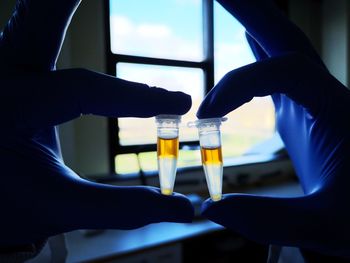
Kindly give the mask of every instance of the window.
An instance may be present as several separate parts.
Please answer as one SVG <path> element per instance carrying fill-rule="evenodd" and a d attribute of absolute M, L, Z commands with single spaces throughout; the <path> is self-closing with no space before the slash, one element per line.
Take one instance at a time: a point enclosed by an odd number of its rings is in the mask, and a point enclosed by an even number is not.
<path fill-rule="evenodd" d="M 150 0 L 146 1 L 132 0 L 109 0 L 109 19 L 108 64 L 108 73 L 124 79 L 146 83 L 152 86 L 157 86 L 172 90 L 178 90 L 183 91 L 191 95 L 193 103 L 191 110 L 181 119 L 183 124 L 180 130 L 180 152 L 178 166 L 183 167 L 191 166 L 200 164 L 200 156 L 197 146 L 197 130 L 186 127 L 187 122 L 196 119 L 195 113 L 205 95 L 226 72 L 255 60 L 245 39 L 243 27 L 217 3 L 211 0 Z M 110 119 L 111 155 L 113 159 L 111 169 L 118 174 L 134 173 L 140 171 L 153 171 L 157 169 L 156 154 L 156 130 L 154 118 L 143 119 L 135 118 Z M 223 124 L 223 150 L 225 159 L 244 154 L 254 145 L 265 140 L 274 134 L 274 108 L 269 98 L 258 98 L 229 115 L 229 121 Z"/>

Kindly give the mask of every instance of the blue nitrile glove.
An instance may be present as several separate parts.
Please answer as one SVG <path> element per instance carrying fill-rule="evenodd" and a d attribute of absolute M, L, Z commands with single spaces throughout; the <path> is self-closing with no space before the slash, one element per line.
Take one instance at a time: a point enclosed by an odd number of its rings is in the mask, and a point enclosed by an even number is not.
<path fill-rule="evenodd" d="M 159 189 L 150 187 L 120 187 L 98 184 L 81 179 L 77 174 L 64 164 L 61 155 L 58 136 L 55 125 L 77 118 L 82 114 L 91 114 L 118 117 L 149 117 L 159 114 L 183 114 L 188 111 L 191 105 L 190 96 L 180 92 L 171 92 L 158 88 L 151 88 L 146 85 L 122 80 L 114 77 L 82 69 L 75 69 L 56 71 L 55 65 L 67 27 L 73 14 L 81 1 L 78 0 L 42 1 L 34 0 L 18 0 L 16 8 L 0 38 L 0 75 L 1 95 L 0 110 L 1 114 L 0 145 L 1 182 L 0 197 L 1 214 L 0 223 L 0 247 L 3 248 L 31 243 L 37 243 L 52 235 L 77 229 L 130 229 L 140 227 L 150 223 L 165 221 L 174 222 L 191 222 L 193 215 L 193 209 L 188 199 L 180 194 L 165 196 L 160 193 Z"/>
<path fill-rule="evenodd" d="M 349 123 L 350 111 L 350 92 L 330 74 L 303 33 L 284 17 L 269 1 L 255 0 L 219 0 L 218 2 L 246 27 L 249 42 L 256 56 L 259 61 L 227 73 L 202 102 L 197 114 L 198 118 L 205 118 L 222 116 L 248 102 L 255 96 L 271 95 L 276 109 L 277 127 L 295 167 L 296 172 L 305 194 L 295 198 L 278 198 L 239 194 L 226 194 L 222 201 L 214 202 L 208 200 L 203 204 L 202 211 L 204 216 L 253 240 L 263 243 L 299 247 L 324 254 L 342 257 L 350 257 L 350 212 L 349 208 L 350 194 L 349 188 L 350 182 L 350 127 Z"/>

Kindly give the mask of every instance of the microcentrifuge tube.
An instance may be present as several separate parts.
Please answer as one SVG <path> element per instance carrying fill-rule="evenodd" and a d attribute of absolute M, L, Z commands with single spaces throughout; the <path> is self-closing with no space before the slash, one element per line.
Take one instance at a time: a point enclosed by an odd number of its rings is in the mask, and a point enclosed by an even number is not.
<path fill-rule="evenodd" d="M 207 184 L 212 201 L 217 201 L 221 200 L 222 196 L 223 165 L 221 138 L 220 127 L 222 122 L 226 120 L 226 118 L 211 118 L 209 119 L 200 119 L 196 121 L 189 124 L 190 128 L 194 126 L 198 128 L 199 137 L 201 153 L 201 158 Z"/>
<path fill-rule="evenodd" d="M 161 193 L 165 195 L 171 195 L 173 192 L 174 184 L 176 175 L 178 154 L 179 150 L 179 141 L 178 137 L 179 133 L 179 124 L 181 120 L 181 116 L 175 115 L 156 115 L 157 133 L 157 156 L 159 176 L 160 183 Z"/>

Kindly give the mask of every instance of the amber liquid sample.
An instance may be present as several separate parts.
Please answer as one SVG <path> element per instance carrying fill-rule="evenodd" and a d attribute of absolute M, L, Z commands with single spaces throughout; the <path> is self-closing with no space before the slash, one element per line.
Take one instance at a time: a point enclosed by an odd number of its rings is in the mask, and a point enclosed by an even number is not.
<path fill-rule="evenodd" d="M 158 137 L 157 142 L 157 152 L 158 158 L 177 158 L 178 156 L 179 146 L 179 142 L 178 137 L 169 139 L 161 138 Z"/>
<path fill-rule="evenodd" d="M 221 147 L 209 148 L 201 147 L 201 156 L 207 183 L 210 194 L 213 201 L 217 201 L 221 199 L 222 195 L 222 184 L 223 166 L 222 151 Z"/>
<path fill-rule="evenodd" d="M 201 150 L 202 164 L 205 165 L 219 164 L 219 165 L 223 163 L 222 155 L 222 151 L 221 147 L 213 148 L 208 148 L 202 147 Z"/>
<path fill-rule="evenodd" d="M 173 194 L 173 189 L 176 175 L 177 165 L 177 160 L 179 149 L 179 142 L 178 137 L 169 139 L 167 138 L 159 138 L 158 136 L 157 143 L 157 148 L 158 164 L 160 183 L 161 190 L 162 194 L 169 195 Z"/>

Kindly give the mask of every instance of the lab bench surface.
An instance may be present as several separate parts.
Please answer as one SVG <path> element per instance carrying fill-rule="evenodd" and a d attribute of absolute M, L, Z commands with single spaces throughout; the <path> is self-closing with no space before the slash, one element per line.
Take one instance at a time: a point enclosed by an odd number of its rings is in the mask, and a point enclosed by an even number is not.
<path fill-rule="evenodd" d="M 81 232 L 77 231 L 71 232 L 66 235 L 69 253 L 67 262 L 81 262 L 106 259 L 108 258 L 119 257 L 177 242 L 206 233 L 220 230 L 222 227 L 216 224 L 206 220 L 202 220 L 190 224 L 176 223 L 161 223 L 153 224 L 134 230 L 108 230 L 94 236 L 88 237 L 84 236 Z"/>
<path fill-rule="evenodd" d="M 67 262 L 119 262 L 117 258 L 123 258 L 141 253 L 145 251 L 149 251 L 172 245 L 176 251 L 176 245 L 202 236 L 213 234 L 224 231 L 224 228 L 214 223 L 207 220 L 197 220 L 192 223 L 159 223 L 153 224 L 134 230 L 107 230 L 92 236 L 86 236 L 80 231 L 74 231 L 66 234 L 66 238 L 68 250 L 68 257 Z M 271 187 L 265 187 L 260 189 L 256 189 L 247 192 L 261 195 L 291 197 L 303 194 L 300 187 L 297 183 L 288 183 L 288 184 Z M 146 260 L 136 260 L 126 261 L 122 262 L 149 262 Z M 169 262 L 179 262 L 176 260 L 170 260 Z"/>

